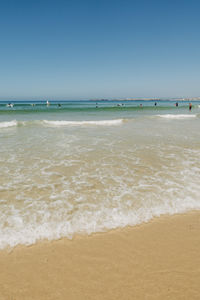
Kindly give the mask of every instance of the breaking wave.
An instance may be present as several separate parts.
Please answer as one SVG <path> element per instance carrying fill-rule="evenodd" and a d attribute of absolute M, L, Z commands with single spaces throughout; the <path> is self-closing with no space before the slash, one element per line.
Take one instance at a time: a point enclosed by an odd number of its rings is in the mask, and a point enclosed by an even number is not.
<path fill-rule="evenodd" d="M 17 125 L 18 122 L 14 120 L 13 121 L 1 122 L 0 123 L 0 128 L 5 128 L 18 126 Z"/>
<path fill-rule="evenodd" d="M 108 120 L 88 121 L 67 121 L 63 120 L 59 121 L 47 120 L 24 121 L 18 121 L 14 120 L 5 122 L 0 122 L 0 128 L 16 127 L 25 126 L 37 125 L 44 126 L 52 127 L 69 126 L 113 126 L 120 125 L 126 120 L 122 119 L 115 119 L 113 120 Z"/>
<path fill-rule="evenodd" d="M 163 114 L 161 115 L 155 115 L 158 117 L 169 119 L 181 119 L 194 118 L 198 116 L 195 114 Z"/>
<path fill-rule="evenodd" d="M 124 120 L 122 119 L 117 119 L 113 120 L 107 120 L 89 121 L 51 121 L 45 120 L 42 122 L 46 125 L 51 126 L 83 126 L 87 125 L 104 126 L 109 126 L 118 125 L 122 124 Z"/>

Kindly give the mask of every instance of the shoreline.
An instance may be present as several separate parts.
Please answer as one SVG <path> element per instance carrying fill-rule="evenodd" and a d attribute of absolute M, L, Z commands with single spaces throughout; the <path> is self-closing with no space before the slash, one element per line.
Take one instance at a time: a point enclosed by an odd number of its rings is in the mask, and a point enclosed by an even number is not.
<path fill-rule="evenodd" d="M 103 233 L 97 233 L 89 235 L 77 235 L 71 240 L 65 238 L 55 241 L 42 241 L 30 246 L 18 246 L 13 249 L 0 251 L 0 299 L 6 300 L 43 299 L 126 299 L 199 299 L 200 287 L 200 257 L 199 253 L 200 245 L 200 211 L 193 211 L 187 213 L 160 217 L 133 227 L 127 227 Z"/>

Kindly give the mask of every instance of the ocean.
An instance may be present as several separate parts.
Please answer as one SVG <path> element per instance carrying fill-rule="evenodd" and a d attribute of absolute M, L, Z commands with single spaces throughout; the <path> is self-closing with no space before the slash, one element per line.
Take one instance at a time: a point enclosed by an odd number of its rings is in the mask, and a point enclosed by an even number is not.
<path fill-rule="evenodd" d="M 174 101 L 157 101 L 157 105 L 152 101 L 51 101 L 48 107 L 44 101 L 15 101 L 13 107 L 8 107 L 6 102 L 0 102 L 0 228 L 0 249 L 11 247 L 21 244 L 30 245 L 44 239 L 53 240 L 64 237 L 71 238 L 76 234 L 88 234 L 107 231 L 112 229 L 135 225 L 149 221 L 153 218 L 168 214 L 182 213 L 200 208 L 200 101 L 192 102 L 193 106 L 190 112 L 188 102 L 180 102 L 177 108 Z"/>

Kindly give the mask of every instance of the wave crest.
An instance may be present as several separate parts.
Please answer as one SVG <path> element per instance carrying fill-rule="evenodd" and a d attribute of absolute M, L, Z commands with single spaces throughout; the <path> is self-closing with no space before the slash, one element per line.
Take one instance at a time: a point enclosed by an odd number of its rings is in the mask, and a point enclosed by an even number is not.
<path fill-rule="evenodd" d="M 123 123 L 123 119 L 116 119 L 114 120 L 107 120 L 89 121 L 51 121 L 45 120 L 42 122 L 46 125 L 51 126 L 83 126 L 91 125 L 100 126 L 112 126 L 119 125 Z"/>
<path fill-rule="evenodd" d="M 12 120 L 14 121 L 0 122 L 0 128 L 5 128 L 17 126 L 17 124 L 18 124 L 16 120 Z"/>
<path fill-rule="evenodd" d="M 158 117 L 170 119 L 180 119 L 195 118 L 196 116 L 196 114 L 165 114 L 161 115 L 155 115 Z"/>

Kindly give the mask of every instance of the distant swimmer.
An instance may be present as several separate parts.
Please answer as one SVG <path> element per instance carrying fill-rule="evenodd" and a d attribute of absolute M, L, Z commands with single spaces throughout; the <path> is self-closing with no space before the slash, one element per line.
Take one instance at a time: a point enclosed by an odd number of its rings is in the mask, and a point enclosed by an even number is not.
<path fill-rule="evenodd" d="M 96 108 L 98 108 L 98 103 L 96 103 Z"/>
<path fill-rule="evenodd" d="M 50 103 L 47 99 L 46 104 L 48 107 L 50 104 Z"/>
<path fill-rule="evenodd" d="M 192 107 L 192 103 L 189 103 L 189 109 L 191 112 Z"/>
<path fill-rule="evenodd" d="M 59 102 L 58 107 L 61 107 L 61 104 Z"/>
<path fill-rule="evenodd" d="M 11 103 L 9 103 L 5 106 L 12 108 L 14 105 Z"/>
<path fill-rule="evenodd" d="M 142 104 L 140 104 L 141 109 L 142 108 Z"/>
<path fill-rule="evenodd" d="M 178 102 L 176 102 L 175 106 L 178 107 Z"/>
<path fill-rule="evenodd" d="M 154 105 L 157 106 L 157 102 L 155 102 Z"/>

